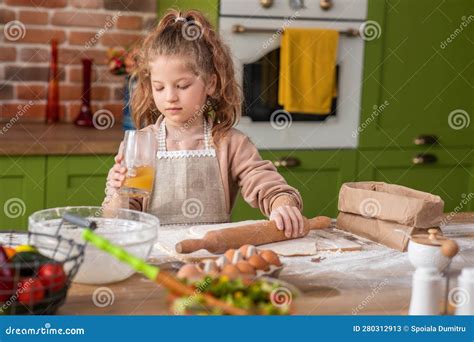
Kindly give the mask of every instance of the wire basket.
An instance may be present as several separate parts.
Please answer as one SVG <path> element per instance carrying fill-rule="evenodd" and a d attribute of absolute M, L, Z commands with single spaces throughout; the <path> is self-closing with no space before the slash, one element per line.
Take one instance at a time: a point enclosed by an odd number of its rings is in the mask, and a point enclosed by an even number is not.
<path fill-rule="evenodd" d="M 54 234 L 31 232 L 26 233 L 11 231 L 2 233 L 0 242 L 4 248 L 4 252 L 0 254 L 0 314 L 15 315 L 50 315 L 55 314 L 57 310 L 64 302 L 71 282 L 84 259 L 84 251 L 86 243 L 80 243 L 62 236 L 60 232 L 64 221 L 68 220 L 65 214 Z M 30 245 L 38 251 L 28 251 L 18 252 L 9 259 L 6 252 L 8 247 L 14 247 L 21 245 Z"/>

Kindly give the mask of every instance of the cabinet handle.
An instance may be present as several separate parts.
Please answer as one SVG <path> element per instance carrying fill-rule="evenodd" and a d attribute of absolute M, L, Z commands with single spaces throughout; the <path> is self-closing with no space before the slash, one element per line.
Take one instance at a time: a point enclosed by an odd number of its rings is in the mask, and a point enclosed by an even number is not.
<path fill-rule="evenodd" d="M 326 11 L 332 8 L 333 5 L 332 0 L 320 0 L 320 8 L 325 11 Z"/>
<path fill-rule="evenodd" d="M 301 165 L 301 161 L 297 158 L 291 157 L 282 157 L 284 158 L 277 159 L 277 160 L 273 162 L 274 166 L 279 167 L 285 167 L 289 168 L 296 167 Z"/>
<path fill-rule="evenodd" d="M 417 145 L 433 145 L 438 143 L 438 137 L 435 135 L 418 135 L 414 140 L 414 144 Z"/>
<path fill-rule="evenodd" d="M 436 156 L 432 154 L 428 154 L 420 153 L 421 154 L 417 154 L 412 160 L 413 164 L 417 165 L 432 164 L 437 162 L 437 158 Z"/>
<path fill-rule="evenodd" d="M 260 3 L 261 7 L 266 8 L 270 8 L 273 4 L 273 0 L 260 0 Z"/>

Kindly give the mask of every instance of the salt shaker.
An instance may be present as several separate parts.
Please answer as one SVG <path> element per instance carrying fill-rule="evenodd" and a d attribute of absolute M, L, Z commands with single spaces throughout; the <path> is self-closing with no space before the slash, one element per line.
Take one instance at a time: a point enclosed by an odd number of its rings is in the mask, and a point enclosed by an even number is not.
<path fill-rule="evenodd" d="M 440 301 L 442 297 L 442 277 L 436 268 L 432 267 L 420 267 L 414 272 L 412 286 L 412 293 L 409 311 L 409 315 L 438 315 L 440 312 Z"/>
<path fill-rule="evenodd" d="M 450 299 L 455 302 L 456 310 L 456 315 L 474 315 L 474 268 L 464 268 L 458 278 L 458 287 L 454 289 L 450 293 Z"/>

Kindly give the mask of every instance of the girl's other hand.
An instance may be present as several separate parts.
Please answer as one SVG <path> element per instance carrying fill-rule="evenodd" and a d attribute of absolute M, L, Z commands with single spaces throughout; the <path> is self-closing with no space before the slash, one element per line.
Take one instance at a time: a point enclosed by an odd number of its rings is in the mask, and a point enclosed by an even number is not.
<path fill-rule="evenodd" d="M 292 237 L 294 238 L 303 236 L 304 226 L 304 222 L 303 217 L 300 211 L 297 207 L 286 205 L 280 206 L 272 210 L 269 219 L 275 221 L 277 226 L 277 229 L 285 231 L 285 236 L 288 238 Z"/>
<path fill-rule="evenodd" d="M 107 188 L 110 189 L 117 191 L 121 188 L 125 180 L 125 176 L 127 171 L 126 167 L 122 166 L 121 163 L 123 159 L 123 155 L 122 154 L 118 154 L 115 158 L 115 163 L 113 167 L 111 169 L 108 174 L 107 181 Z"/>

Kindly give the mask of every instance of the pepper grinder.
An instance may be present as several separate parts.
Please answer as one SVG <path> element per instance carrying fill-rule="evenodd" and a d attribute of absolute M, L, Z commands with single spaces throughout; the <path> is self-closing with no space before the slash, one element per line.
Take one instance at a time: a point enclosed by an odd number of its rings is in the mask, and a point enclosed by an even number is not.
<path fill-rule="evenodd" d="M 412 286 L 412 293 L 409 310 L 409 315 L 439 315 L 439 304 L 442 297 L 442 277 L 438 270 L 434 267 L 421 267 L 416 269 L 413 275 Z"/>
<path fill-rule="evenodd" d="M 458 285 L 460 293 L 462 296 L 456 308 L 456 315 L 474 315 L 474 268 L 464 268 L 458 278 Z"/>

